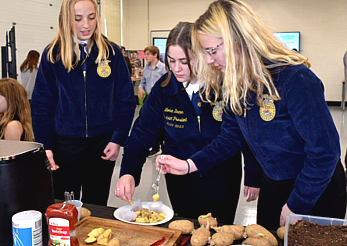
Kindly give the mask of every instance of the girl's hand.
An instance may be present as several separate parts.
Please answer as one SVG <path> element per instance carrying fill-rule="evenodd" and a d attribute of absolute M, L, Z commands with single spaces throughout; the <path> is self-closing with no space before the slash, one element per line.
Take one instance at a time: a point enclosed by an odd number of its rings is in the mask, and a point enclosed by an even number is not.
<path fill-rule="evenodd" d="M 161 155 L 157 157 L 156 162 L 156 168 L 159 172 L 160 168 L 160 165 L 163 165 L 162 172 L 163 174 L 169 173 L 177 175 L 186 175 L 189 169 L 189 173 L 197 171 L 197 169 L 194 163 L 191 159 L 185 160 L 181 160 L 170 155 Z M 187 160 L 189 163 L 189 167 L 188 169 L 188 165 Z"/>
<path fill-rule="evenodd" d="M 55 164 L 55 162 L 53 158 L 53 152 L 50 150 L 46 150 L 46 155 L 48 160 L 50 164 L 51 170 L 54 171 L 60 168 L 59 167 L 59 166 Z"/>
<path fill-rule="evenodd" d="M 101 158 L 105 160 L 116 161 L 119 154 L 120 147 L 121 146 L 117 144 L 110 141 L 104 150 L 104 152 L 105 156 L 101 156 Z"/>
<path fill-rule="evenodd" d="M 116 196 L 123 200 L 127 202 L 130 202 L 132 199 L 134 193 L 135 185 L 135 181 L 132 175 L 127 174 L 120 177 L 120 178 L 117 183 L 115 189 L 115 196 Z"/>
<path fill-rule="evenodd" d="M 283 206 L 280 218 L 280 224 L 281 226 L 285 226 L 286 222 L 286 218 L 288 214 L 293 214 L 293 213 L 289 208 L 287 204 L 287 203 Z"/>
<path fill-rule="evenodd" d="M 244 189 L 244 196 L 246 197 L 248 196 L 247 202 L 254 201 L 259 197 L 260 188 L 257 188 L 245 186 Z"/>

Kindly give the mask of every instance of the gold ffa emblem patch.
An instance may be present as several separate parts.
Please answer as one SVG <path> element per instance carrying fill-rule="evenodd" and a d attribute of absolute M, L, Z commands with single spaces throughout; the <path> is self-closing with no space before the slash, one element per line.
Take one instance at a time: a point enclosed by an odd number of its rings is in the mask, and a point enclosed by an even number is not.
<path fill-rule="evenodd" d="M 223 105 L 222 101 L 218 102 L 217 102 L 213 109 L 212 113 L 213 117 L 216 121 L 222 121 L 223 109 Z"/>
<path fill-rule="evenodd" d="M 97 68 L 97 72 L 99 76 L 104 78 L 108 77 L 111 73 L 111 67 L 107 64 L 111 61 L 108 60 L 104 60 L 106 61 L 101 61 L 101 64 L 100 62 Z"/>
<path fill-rule="evenodd" d="M 269 95 L 268 94 L 264 94 L 263 97 L 263 106 L 259 108 L 260 117 L 265 121 L 269 121 L 273 120 L 276 114 L 276 109 L 273 98 Z"/>

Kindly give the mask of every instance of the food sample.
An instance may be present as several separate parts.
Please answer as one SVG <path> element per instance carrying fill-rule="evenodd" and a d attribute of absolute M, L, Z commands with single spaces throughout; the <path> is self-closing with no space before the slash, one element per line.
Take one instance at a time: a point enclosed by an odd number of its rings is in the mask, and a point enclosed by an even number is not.
<path fill-rule="evenodd" d="M 206 214 L 208 215 L 203 215 L 199 216 L 198 221 L 201 226 L 203 225 L 211 227 L 217 227 L 218 223 L 216 219 L 212 217 L 211 213 Z"/>
<path fill-rule="evenodd" d="M 200 228 L 194 231 L 193 230 L 193 234 L 191 238 L 191 245 L 194 246 L 202 246 L 206 245 L 210 236 L 210 231 L 205 226 L 201 226 Z"/>
<path fill-rule="evenodd" d="M 151 210 L 145 208 L 136 211 L 137 215 L 136 219 L 135 220 L 136 223 L 154 223 L 159 222 L 165 219 L 165 213 L 163 212 L 158 213 L 154 211 L 149 211 Z"/>
<path fill-rule="evenodd" d="M 310 222 L 303 220 L 299 220 L 294 224 L 289 226 L 288 231 L 288 239 L 287 237 L 288 246 L 319 246 L 323 245 L 326 246 L 347 246 L 347 225 L 320 225 L 316 223 Z"/>
<path fill-rule="evenodd" d="M 111 238 L 112 230 L 110 229 L 105 230 L 102 234 L 99 235 L 97 239 L 97 243 L 103 245 L 107 245 L 109 241 Z"/>
<path fill-rule="evenodd" d="M 214 234 L 213 235 L 211 239 L 210 244 L 212 246 L 227 246 L 231 245 L 234 241 L 234 237 L 233 234 L 224 232 L 218 232 Z"/>
<path fill-rule="evenodd" d="M 176 229 L 181 231 L 183 235 L 184 234 L 189 234 L 194 230 L 194 226 L 193 222 L 192 222 L 188 220 L 175 220 L 170 223 L 168 227 L 172 229 Z"/>
<path fill-rule="evenodd" d="M 155 202 L 159 201 L 160 197 L 161 196 L 157 193 L 153 195 L 153 202 Z"/>
<path fill-rule="evenodd" d="M 92 231 L 88 233 L 88 238 L 84 241 L 87 243 L 93 243 L 96 241 L 99 243 L 97 244 L 107 245 L 107 242 L 108 244 L 110 237 L 111 239 L 111 234 L 112 230 L 110 229 L 104 230 L 104 229 L 100 227 L 101 228 L 96 228 L 92 230 Z"/>

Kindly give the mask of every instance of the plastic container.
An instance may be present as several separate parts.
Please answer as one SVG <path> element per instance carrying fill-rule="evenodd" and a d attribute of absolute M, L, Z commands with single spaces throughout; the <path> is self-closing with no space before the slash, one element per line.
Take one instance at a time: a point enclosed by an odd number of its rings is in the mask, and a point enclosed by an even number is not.
<path fill-rule="evenodd" d="M 56 203 L 58 204 L 53 204 L 48 207 L 45 214 L 47 222 L 49 229 L 49 245 L 54 245 L 75 246 L 79 246 L 79 244 L 76 233 L 76 225 L 78 221 L 78 212 L 76 206 L 66 203 Z"/>
<path fill-rule="evenodd" d="M 13 246 L 21 246 L 23 245 L 28 246 L 43 246 L 42 239 L 42 216 L 41 212 L 33 210 L 24 211 L 17 213 L 12 216 L 12 226 Z"/>
<path fill-rule="evenodd" d="M 322 217 L 306 215 L 294 214 L 289 214 L 287 216 L 285 228 L 285 233 L 284 244 L 285 246 L 289 246 L 288 243 L 288 237 L 289 225 L 294 224 L 299 220 L 304 220 L 310 222 L 316 223 L 320 225 L 341 225 L 346 226 L 347 224 L 347 220 L 334 218 Z"/>

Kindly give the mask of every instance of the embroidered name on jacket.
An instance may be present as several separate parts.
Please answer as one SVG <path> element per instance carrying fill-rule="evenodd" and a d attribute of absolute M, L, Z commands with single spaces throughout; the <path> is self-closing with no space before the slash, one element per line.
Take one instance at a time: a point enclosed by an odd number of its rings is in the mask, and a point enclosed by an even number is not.
<path fill-rule="evenodd" d="M 182 116 L 184 113 L 184 111 L 176 109 L 165 108 L 164 112 L 174 114 L 172 115 L 165 115 L 165 120 L 166 118 L 167 122 L 166 124 L 171 127 L 178 128 L 184 128 L 184 125 L 177 123 L 184 123 L 188 122 L 187 117 L 179 117 Z"/>

